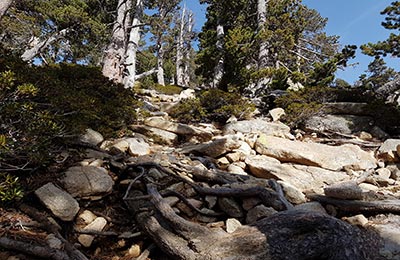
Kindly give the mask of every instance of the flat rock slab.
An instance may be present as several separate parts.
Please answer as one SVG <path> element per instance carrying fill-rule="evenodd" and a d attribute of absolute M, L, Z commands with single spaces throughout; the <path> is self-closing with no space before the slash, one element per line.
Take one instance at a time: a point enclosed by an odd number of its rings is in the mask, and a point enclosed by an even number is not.
<path fill-rule="evenodd" d="M 204 154 L 214 158 L 237 149 L 241 146 L 241 142 L 239 140 L 236 136 L 225 136 L 227 137 L 216 139 L 215 140 L 205 143 L 201 144 L 191 145 L 181 148 L 180 151 L 181 152 L 185 154 L 196 153 Z"/>
<path fill-rule="evenodd" d="M 103 194 L 107 193 L 111 191 L 114 184 L 114 182 L 108 173 L 106 169 L 100 167 L 90 166 L 76 166 L 68 169 L 65 174 L 65 177 L 61 180 L 65 188 L 72 196 L 77 197 L 83 197 L 96 195 Z"/>
<path fill-rule="evenodd" d="M 248 156 L 245 161 L 251 173 L 255 176 L 261 178 L 281 180 L 293 186 L 301 191 L 304 191 L 312 189 L 318 189 L 326 185 L 335 183 L 349 179 L 348 175 L 344 172 L 336 172 L 316 167 L 300 165 L 285 164 L 274 158 L 262 155 L 257 155 L 255 156 Z"/>
<path fill-rule="evenodd" d="M 265 120 L 259 119 L 255 119 L 251 120 L 247 120 L 239 121 L 227 124 L 224 129 L 224 133 L 234 133 L 238 132 L 243 133 L 263 133 L 267 135 L 283 137 L 290 136 L 290 127 L 280 122 L 269 122 Z"/>
<path fill-rule="evenodd" d="M 196 136 L 203 137 L 204 140 L 209 140 L 211 139 L 213 135 L 212 133 L 202 129 L 198 127 L 188 125 L 169 121 L 162 117 L 152 117 L 145 119 L 144 124 L 150 127 L 154 127 L 180 135 Z"/>
<path fill-rule="evenodd" d="M 314 131 L 322 132 L 329 131 L 336 132 L 344 134 L 353 134 L 362 131 L 370 131 L 372 127 L 374 121 L 372 117 L 365 116 L 345 115 L 326 115 L 322 116 L 314 116 L 305 121 L 305 128 L 309 130 Z"/>
<path fill-rule="evenodd" d="M 131 125 L 130 128 L 131 129 L 136 132 L 144 135 L 149 138 L 152 138 L 156 143 L 160 143 L 168 145 L 172 145 L 178 142 L 178 135 L 169 131 L 163 130 L 158 128 L 140 125 Z"/>
<path fill-rule="evenodd" d="M 345 168 L 350 168 L 356 170 L 365 170 L 377 167 L 376 160 L 373 155 L 363 150 L 358 146 L 349 144 L 338 146 L 333 146 L 316 143 L 309 143 L 298 141 L 293 141 L 266 135 L 262 135 L 256 140 L 255 148 L 258 153 L 275 158 L 282 162 L 291 162 L 308 166 L 314 166 L 335 171 L 339 171 Z"/>
<path fill-rule="evenodd" d="M 57 217 L 64 221 L 72 221 L 80 208 L 78 202 L 68 193 L 51 183 L 47 183 L 35 191 L 36 195 L 43 204 Z"/>

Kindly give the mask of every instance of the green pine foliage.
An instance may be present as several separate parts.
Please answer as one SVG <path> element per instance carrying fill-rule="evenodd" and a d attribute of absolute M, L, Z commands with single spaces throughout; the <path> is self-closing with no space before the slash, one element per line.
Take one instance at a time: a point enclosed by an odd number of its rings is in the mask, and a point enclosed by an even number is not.
<path fill-rule="evenodd" d="M 227 92 L 217 89 L 209 89 L 211 90 L 202 91 L 197 98 L 183 100 L 171 109 L 170 115 L 179 121 L 184 123 L 197 122 L 212 122 L 225 123 L 232 115 L 239 119 L 245 119 L 249 117 L 255 109 L 254 104 L 239 95 L 240 94 Z"/>
<path fill-rule="evenodd" d="M 107 137 L 116 135 L 118 131 L 128 124 L 134 122 L 136 118 L 136 109 L 139 104 L 135 95 L 132 91 L 123 88 L 123 86 L 114 84 L 102 76 L 101 72 L 98 68 L 67 64 L 62 64 L 43 67 L 30 66 L 13 57 L 2 52 L 0 58 L 0 165 L 5 168 L 9 165 L 31 169 L 45 166 L 52 161 L 56 153 L 67 138 L 75 138 L 87 128 L 97 130 Z"/>

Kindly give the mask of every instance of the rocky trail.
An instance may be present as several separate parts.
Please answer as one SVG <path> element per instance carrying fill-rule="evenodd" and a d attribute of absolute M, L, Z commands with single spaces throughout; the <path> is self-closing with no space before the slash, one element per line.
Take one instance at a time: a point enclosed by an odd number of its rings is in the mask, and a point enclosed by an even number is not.
<path fill-rule="evenodd" d="M 368 116 L 355 113 L 343 115 L 359 108 L 360 104 L 331 104 L 331 115 L 309 119 L 306 129 L 291 129 L 278 120 L 284 111 L 274 108 L 266 118 L 258 117 L 243 121 L 232 120 L 223 127 L 217 128 L 211 124 L 188 125 L 175 122 L 166 113 L 172 104 L 194 94 L 190 89 L 171 97 L 150 91 L 144 93 L 144 108 L 152 115 L 139 124 L 130 126 L 133 134 L 112 140 L 105 140 L 100 133 L 90 130 L 59 157 L 59 165 L 68 166 L 66 171 L 59 172 L 56 167 L 27 185 L 31 188 L 24 201 L 12 207 L 0 209 L 0 259 L 110 259 L 114 260 L 135 259 L 272 259 L 400 259 L 400 140 L 389 136 L 371 122 Z"/>

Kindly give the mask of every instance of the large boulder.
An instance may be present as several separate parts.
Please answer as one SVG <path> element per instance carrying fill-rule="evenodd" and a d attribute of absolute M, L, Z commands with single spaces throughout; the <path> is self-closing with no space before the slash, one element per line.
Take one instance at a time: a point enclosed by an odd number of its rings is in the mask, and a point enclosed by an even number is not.
<path fill-rule="evenodd" d="M 302 191 L 317 189 L 321 188 L 327 184 L 331 184 L 350 179 L 345 172 L 336 172 L 316 167 L 300 165 L 285 164 L 274 158 L 262 155 L 257 155 L 255 156 L 248 156 L 245 161 L 251 173 L 255 176 L 261 178 L 281 180 L 289 184 Z"/>
<path fill-rule="evenodd" d="M 169 131 L 163 130 L 158 128 L 140 125 L 131 125 L 130 128 L 131 129 L 136 132 L 144 135 L 149 138 L 152 138 L 154 142 L 168 145 L 172 145 L 178 142 L 178 135 Z"/>
<path fill-rule="evenodd" d="M 323 116 L 313 116 L 306 120 L 305 124 L 305 128 L 312 131 L 325 132 L 329 131 L 345 134 L 352 134 L 363 131 L 371 131 L 374 121 L 372 117 L 365 116 L 345 115 L 325 115 Z"/>
<path fill-rule="evenodd" d="M 350 168 L 356 170 L 364 170 L 374 168 L 376 168 L 376 160 L 373 155 L 363 150 L 358 146 L 349 144 L 338 146 L 333 146 L 316 143 L 309 143 L 298 141 L 293 141 L 281 138 L 270 136 L 262 135 L 256 140 L 255 148 L 258 153 L 275 158 L 282 162 L 290 162 L 310 166 L 315 166 L 335 171 L 339 171 L 345 168 Z"/>
<path fill-rule="evenodd" d="M 193 153 L 202 154 L 215 158 L 232 151 L 239 148 L 241 146 L 242 142 L 240 142 L 239 138 L 235 136 L 225 136 L 225 137 L 217 139 L 214 140 L 206 143 L 186 146 L 180 149 L 181 152 L 185 154 L 189 154 Z"/>
<path fill-rule="evenodd" d="M 64 221 L 72 221 L 78 212 L 80 208 L 78 202 L 68 193 L 51 183 L 47 183 L 35 191 L 36 195 L 43 204 L 57 217 Z"/>
<path fill-rule="evenodd" d="M 269 122 L 265 120 L 261 119 L 255 119 L 251 120 L 246 120 L 233 122 L 226 125 L 223 132 L 231 134 L 239 132 L 242 133 L 263 133 L 267 135 L 282 137 L 286 137 L 290 136 L 290 127 L 280 122 Z"/>
<path fill-rule="evenodd" d="M 150 153 L 150 146 L 141 138 L 122 138 L 116 140 L 110 144 L 107 148 L 110 149 L 110 148 L 117 149 L 122 152 L 129 152 L 130 155 L 135 156 L 139 156 L 146 155 Z"/>
<path fill-rule="evenodd" d="M 333 103 L 324 103 L 324 111 L 327 113 L 331 114 L 352 115 L 369 115 L 369 116 L 373 115 L 370 109 L 368 109 L 368 103 L 364 103 L 344 102 L 337 102 Z"/>
<path fill-rule="evenodd" d="M 65 174 L 64 178 L 61 180 L 65 188 L 72 196 L 77 197 L 84 197 L 88 196 L 99 195 L 111 192 L 114 182 L 108 173 L 106 169 L 100 167 L 90 166 L 76 166 L 68 169 Z"/>
<path fill-rule="evenodd" d="M 209 132 L 197 127 L 179 123 L 169 121 L 162 117 L 151 117 L 146 119 L 145 118 L 144 124 L 150 127 L 153 127 L 167 131 L 180 135 L 193 136 L 197 136 L 201 137 L 206 140 L 210 140 L 212 137 L 212 133 Z"/>

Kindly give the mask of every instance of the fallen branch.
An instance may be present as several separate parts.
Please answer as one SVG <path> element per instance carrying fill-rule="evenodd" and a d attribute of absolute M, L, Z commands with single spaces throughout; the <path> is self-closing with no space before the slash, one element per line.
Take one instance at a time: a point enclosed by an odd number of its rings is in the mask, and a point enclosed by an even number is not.
<path fill-rule="evenodd" d="M 70 258 L 65 252 L 45 246 L 34 245 L 30 242 L 28 243 L 19 241 L 4 237 L 0 237 L 0 247 L 6 249 L 21 252 L 30 255 L 38 257 L 42 259 L 66 260 L 73 260 L 73 258 Z"/>
<path fill-rule="evenodd" d="M 348 200 L 344 200 L 336 199 L 320 195 L 309 195 L 308 198 L 312 200 L 317 201 L 324 204 L 330 204 L 344 211 L 353 212 L 376 212 L 383 213 L 381 212 L 390 213 L 400 213 L 400 200 L 388 200 L 370 201 Z"/>

